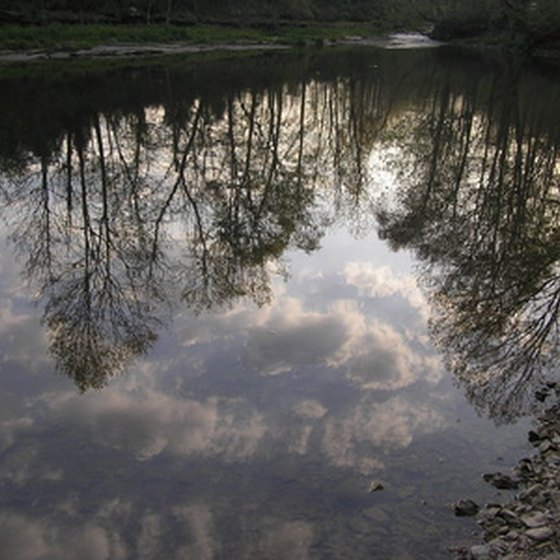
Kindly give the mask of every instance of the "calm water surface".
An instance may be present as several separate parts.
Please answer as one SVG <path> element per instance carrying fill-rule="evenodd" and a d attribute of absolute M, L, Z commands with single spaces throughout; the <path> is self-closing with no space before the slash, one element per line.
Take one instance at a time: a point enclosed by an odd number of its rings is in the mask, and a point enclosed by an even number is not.
<path fill-rule="evenodd" d="M 3 69 L 0 91 L 0 207 L 2 226 L 0 293 L 0 546 L 6 558 L 446 559 L 446 546 L 474 540 L 475 522 L 454 517 L 448 503 L 467 496 L 481 502 L 498 497 L 480 478 L 483 472 L 507 469 L 530 450 L 525 440 L 528 421 L 509 422 L 524 412 L 555 324 L 558 190 L 559 82 L 554 71 L 462 55 L 444 50 L 384 50 L 365 48 L 300 53 L 210 57 L 82 68 L 70 64 Z M 531 324 L 550 327 L 535 344 Z M 382 481 L 383 491 L 368 492 L 374 481 Z"/>

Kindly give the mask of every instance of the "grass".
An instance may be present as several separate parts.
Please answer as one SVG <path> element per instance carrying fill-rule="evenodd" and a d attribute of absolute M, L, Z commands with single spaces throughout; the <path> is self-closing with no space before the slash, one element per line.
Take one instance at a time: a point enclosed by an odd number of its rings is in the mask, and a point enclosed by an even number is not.
<path fill-rule="evenodd" d="M 177 26 L 159 25 L 119 25 L 99 24 L 71 25 L 55 23 L 48 25 L 38 26 L 0 25 L 0 50 L 25 50 L 38 49 L 52 51 L 71 51 L 105 45 L 164 43 L 180 42 L 194 44 L 257 42 L 295 45 L 308 42 L 335 41 L 350 36 L 372 36 L 380 33 L 380 27 L 373 24 L 367 25 L 342 24 L 330 25 L 301 24 L 296 26 L 270 28 L 209 25 Z"/>

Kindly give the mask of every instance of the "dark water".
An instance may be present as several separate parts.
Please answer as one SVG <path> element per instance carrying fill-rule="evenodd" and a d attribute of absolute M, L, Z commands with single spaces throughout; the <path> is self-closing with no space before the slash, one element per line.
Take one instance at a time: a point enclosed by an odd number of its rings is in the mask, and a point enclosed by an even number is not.
<path fill-rule="evenodd" d="M 532 395 L 541 378 L 552 375 L 558 310 L 560 85 L 555 69 L 462 55 L 444 50 L 384 50 L 356 49 L 92 65 L 4 67 L 0 87 L 0 203 L 2 222 L 0 297 L 1 390 L 0 395 L 0 549 L 6 558 L 436 559 L 449 557 L 446 546 L 475 539 L 476 523 L 454 517 L 448 504 L 466 496 L 481 502 L 500 498 L 480 479 L 483 472 L 507 469 L 530 450 L 525 439 L 529 421 L 516 419 L 533 409 Z M 385 485 L 381 492 L 368 492 L 375 480 Z"/>

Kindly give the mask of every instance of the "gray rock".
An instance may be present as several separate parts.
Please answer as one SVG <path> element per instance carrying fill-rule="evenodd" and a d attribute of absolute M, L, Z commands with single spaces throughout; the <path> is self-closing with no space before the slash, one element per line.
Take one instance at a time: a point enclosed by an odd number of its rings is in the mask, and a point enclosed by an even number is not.
<path fill-rule="evenodd" d="M 541 438 L 540 434 L 535 431 L 532 430 L 528 432 L 528 438 L 529 442 L 538 444 L 541 440 Z"/>
<path fill-rule="evenodd" d="M 469 516 L 474 516 L 479 512 L 480 508 L 476 503 L 468 499 L 460 500 L 454 504 L 454 511 L 455 515 L 460 517 Z"/>
<path fill-rule="evenodd" d="M 496 556 L 496 554 L 502 555 L 506 553 L 509 547 L 507 543 L 500 537 L 491 540 L 487 544 L 490 549 L 490 554 Z"/>
<path fill-rule="evenodd" d="M 544 513 L 540 512 L 534 512 L 534 513 L 521 516 L 521 521 L 529 528 L 537 528 L 546 525 L 548 521 L 547 517 Z"/>
<path fill-rule="evenodd" d="M 508 523 L 514 524 L 519 522 L 519 518 L 517 514 L 511 510 L 510 509 L 502 508 L 499 513 L 498 515 Z"/>
<path fill-rule="evenodd" d="M 544 440 L 543 442 L 538 445 L 538 448 L 541 453 L 545 453 L 550 450 L 554 448 L 554 447 L 550 440 Z"/>
<path fill-rule="evenodd" d="M 490 559 L 490 552 L 491 552 L 489 547 L 485 545 L 478 545 L 474 546 L 470 549 L 471 555 L 473 560 L 486 560 Z"/>
<path fill-rule="evenodd" d="M 517 489 L 519 485 L 519 482 L 508 475 L 499 472 L 495 473 L 489 473 L 483 475 L 483 479 L 488 483 L 499 489 Z"/>
<path fill-rule="evenodd" d="M 484 541 L 478 546 L 472 547 L 470 558 L 476 560 L 502 559 L 507 560 L 560 560 L 560 446 L 560 400 L 540 417 L 535 431 L 529 434 L 529 438 L 535 446 L 535 456 L 521 459 L 513 471 L 513 476 L 497 472 L 484 475 L 484 480 L 501 490 L 522 487 L 519 493 L 504 504 L 489 504 L 483 507 L 478 514 L 477 520 L 484 533 Z"/>
<path fill-rule="evenodd" d="M 511 529 L 503 538 L 509 541 L 516 541 L 519 537 L 520 535 L 518 531 L 512 530 Z"/>
<path fill-rule="evenodd" d="M 493 504 L 487 504 L 482 508 L 481 512 L 481 516 L 486 516 L 484 517 L 492 518 L 494 517 L 501 511 L 502 507 L 501 505 L 492 503 Z"/>
<path fill-rule="evenodd" d="M 552 528 L 546 526 L 544 527 L 535 528 L 527 530 L 525 534 L 530 538 L 536 541 L 542 542 L 548 540 L 554 536 L 554 532 Z"/>
<path fill-rule="evenodd" d="M 384 489 L 384 485 L 379 481 L 372 481 L 369 486 L 369 487 L 368 491 L 371 493 L 380 491 Z"/>
<path fill-rule="evenodd" d="M 530 478 L 534 474 L 534 470 L 531 459 L 526 458 L 522 458 L 519 462 L 517 466 L 514 471 L 519 477 L 524 478 Z"/>
<path fill-rule="evenodd" d="M 542 486 L 539 484 L 534 484 L 519 494 L 519 499 L 522 501 L 528 501 L 533 497 L 539 494 L 542 490 Z"/>

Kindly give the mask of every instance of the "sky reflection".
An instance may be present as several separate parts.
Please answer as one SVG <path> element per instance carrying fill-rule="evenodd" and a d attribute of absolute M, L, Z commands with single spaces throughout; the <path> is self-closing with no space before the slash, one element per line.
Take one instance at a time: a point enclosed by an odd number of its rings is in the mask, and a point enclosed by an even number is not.
<path fill-rule="evenodd" d="M 311 68 L 308 81 L 300 79 L 302 60 L 283 60 L 292 77 L 276 76 L 278 87 L 249 88 L 243 83 L 227 95 L 210 80 L 208 98 L 191 89 L 192 68 L 181 78 L 182 96 L 163 99 L 159 86 L 151 91 L 153 99 L 127 111 L 87 112 L 81 125 L 59 131 L 52 160 L 27 161 L 23 147 L 17 165 L 34 175 L 16 174 L 1 195 L 10 217 L 1 235 L 11 239 L 0 248 L 0 350 L 3 356 L 0 383 L 0 548 L 7 557 L 20 559 L 231 558 L 345 558 L 408 558 L 433 560 L 446 557 L 444 545 L 470 535 L 473 525 L 457 523 L 444 503 L 463 497 L 485 500 L 495 497 L 480 484 L 480 472 L 506 468 L 518 458 L 526 424 L 498 427 L 475 413 L 453 383 L 427 333 L 432 309 L 418 285 L 413 252 L 392 250 L 375 232 L 373 204 L 383 194 L 396 196 L 398 174 L 380 169 L 401 154 L 390 137 L 383 153 L 381 130 L 399 114 L 412 134 L 432 94 L 422 73 L 441 64 L 434 53 L 378 53 L 358 57 L 342 58 L 332 80 Z M 421 87 L 401 88 L 401 76 L 416 75 Z M 360 65 L 357 83 L 345 70 L 349 59 Z M 384 492 L 367 492 L 373 479 L 383 481 Z"/>
<path fill-rule="evenodd" d="M 395 456 L 454 426 L 457 409 L 449 416 L 449 388 L 441 384 L 445 373 L 425 334 L 426 304 L 402 260 L 395 270 L 363 259 L 362 254 L 384 247 L 373 235 L 358 241 L 342 231 L 332 238 L 336 246 L 344 245 L 344 259 L 334 268 L 328 258 L 312 274 L 296 267 L 293 276 L 273 280 L 271 303 L 262 307 L 241 300 L 227 310 L 194 315 L 186 309 L 176 312 L 174 329 L 162 336 L 150 354 L 137 360 L 127 373 L 113 379 L 103 390 L 78 394 L 69 379 L 53 374 L 39 322 L 34 322 L 29 308 L 16 319 L 8 312 L 0 328 L 20 341 L 36 341 L 33 354 L 10 346 L 4 357 L 11 371 L 36 371 L 42 382 L 21 387 L 15 374 L 2 381 L 12 392 L 0 414 L 0 481 L 9 490 L 6 502 L 11 505 L 0 512 L 4 549 L 17 558 L 137 558 L 215 558 L 224 553 L 241 558 L 312 558 L 314 543 L 342 534 L 320 510 L 351 517 L 369 506 L 367 487 L 372 476 L 385 480 L 389 503 L 401 500 Z M 17 508 L 17 495 L 36 496 L 34 513 Z M 343 485 L 333 494 L 317 500 L 317 495 L 333 484 Z M 293 253 L 286 258 L 288 266 L 296 266 L 300 255 Z M 277 501 L 272 511 L 265 505 L 273 495 Z M 389 523 L 394 523 L 386 513 L 374 514 Z M 340 503 L 354 503 L 351 515 Z M 26 324 L 25 339 L 16 333 Z M 248 531 L 243 541 L 232 536 Z M 156 505 L 164 500 L 165 513 Z"/>

